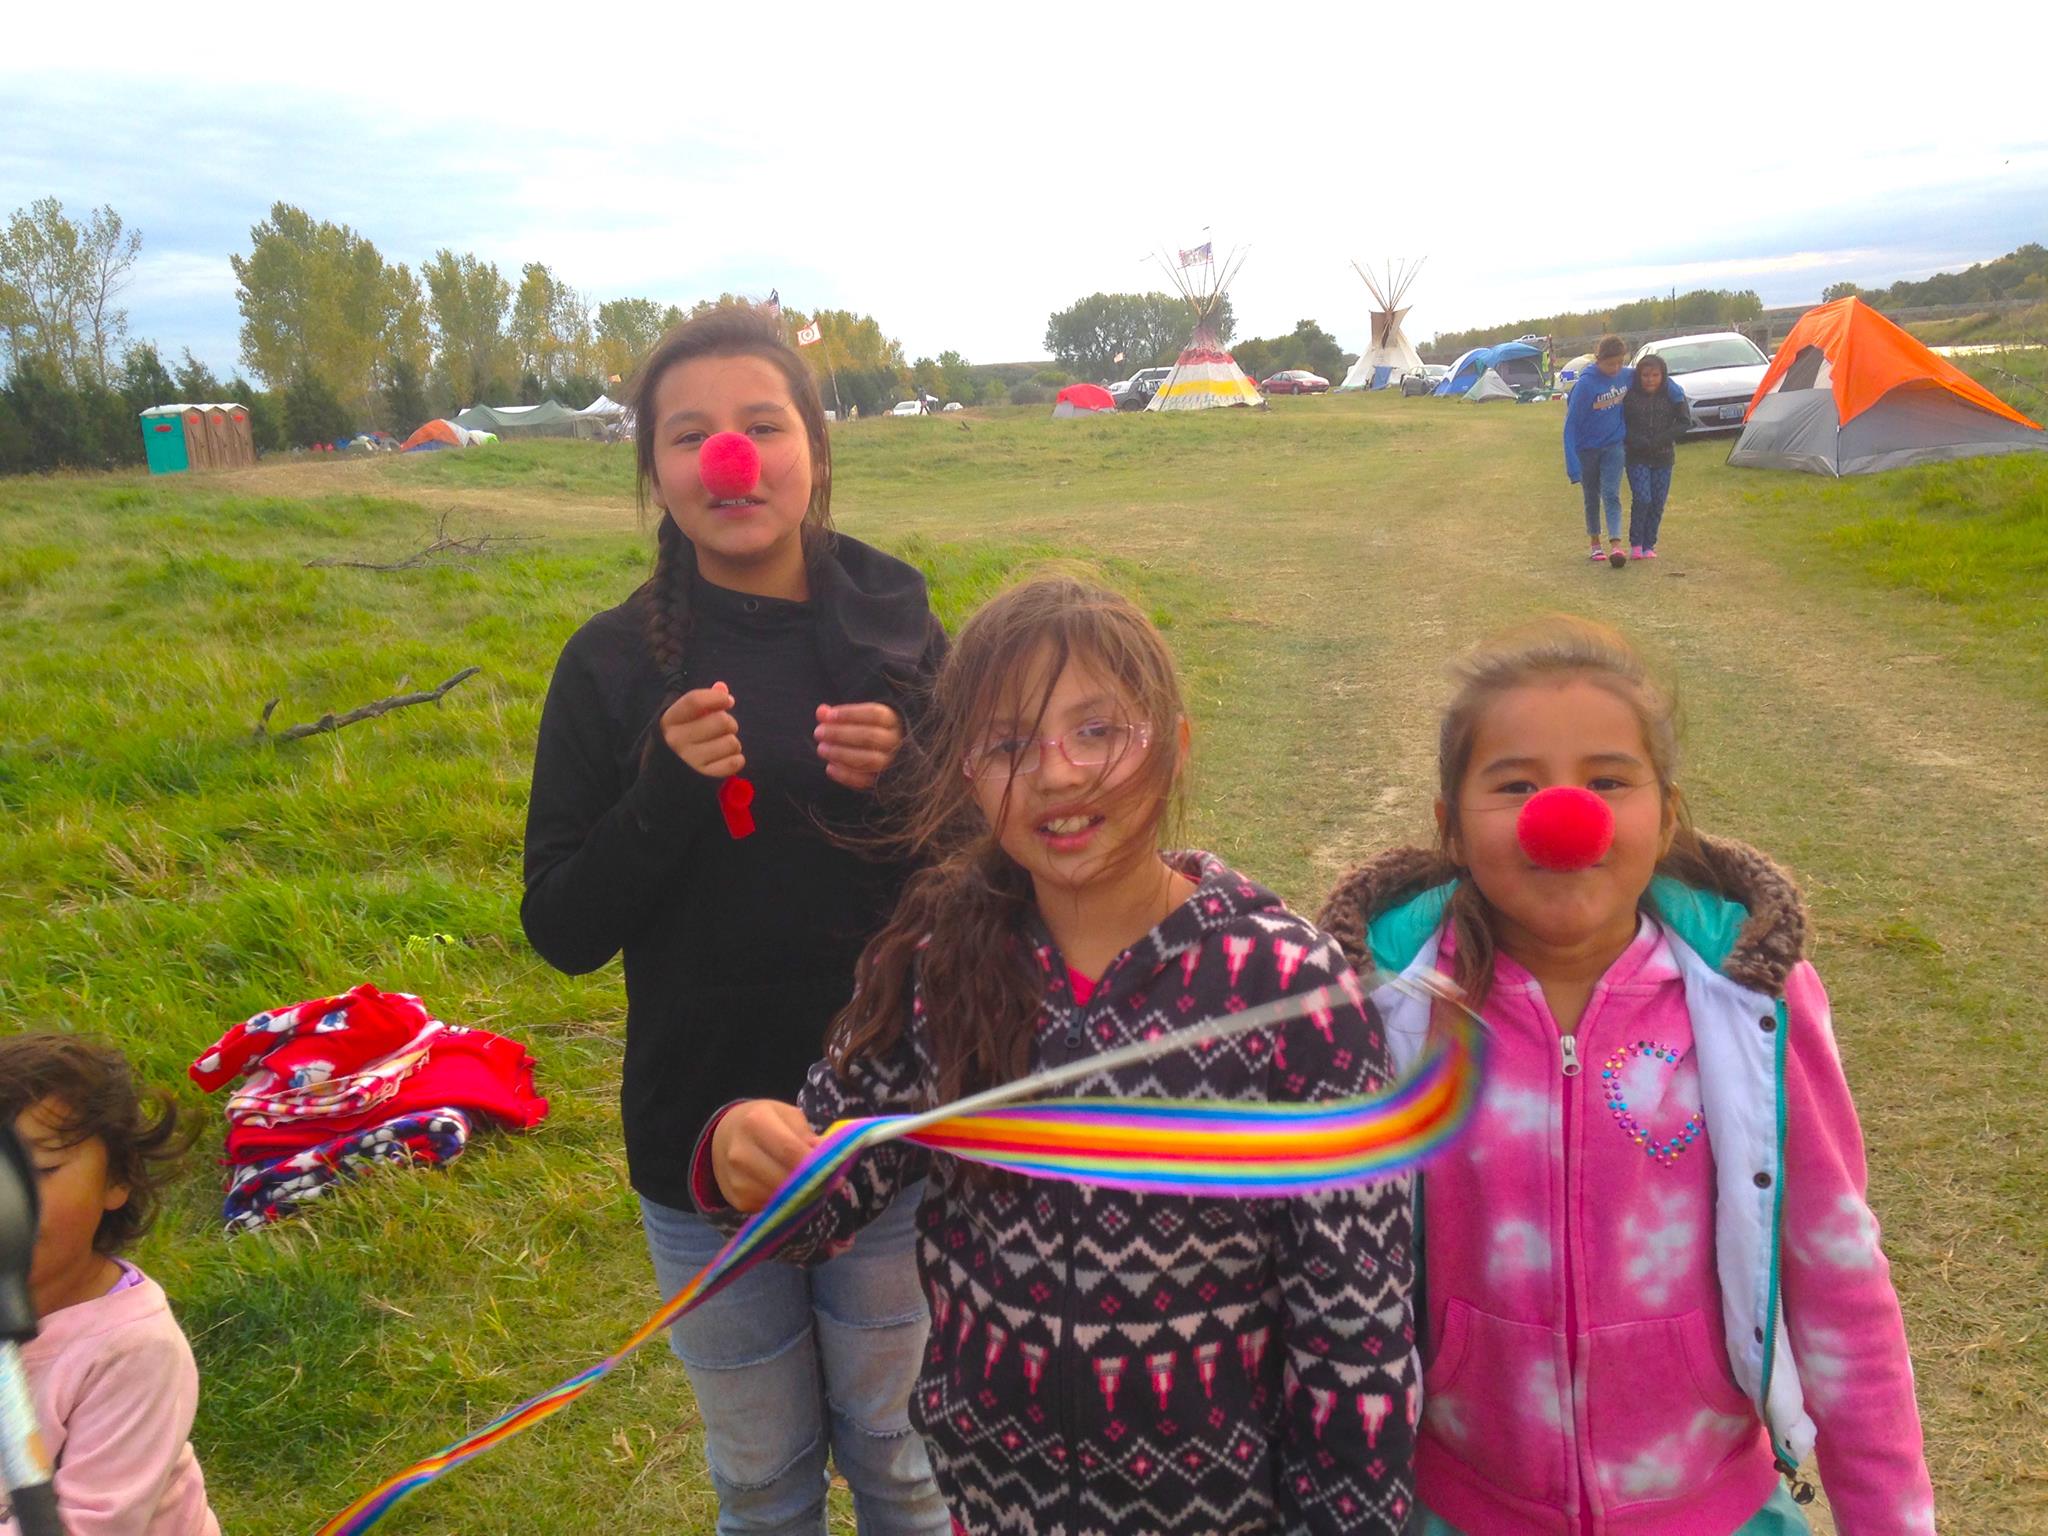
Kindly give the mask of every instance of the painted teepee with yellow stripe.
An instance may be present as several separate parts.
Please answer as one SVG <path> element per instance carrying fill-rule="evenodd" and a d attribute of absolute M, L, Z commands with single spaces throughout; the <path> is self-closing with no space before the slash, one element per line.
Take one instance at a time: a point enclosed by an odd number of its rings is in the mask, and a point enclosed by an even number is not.
<path fill-rule="evenodd" d="M 1212 244 L 1205 242 L 1193 250 L 1178 251 L 1178 261 L 1170 261 L 1163 252 L 1157 259 L 1195 316 L 1194 332 L 1168 375 L 1147 405 L 1149 411 L 1194 410 L 1226 406 L 1264 406 L 1264 397 L 1223 346 L 1220 334 L 1220 311 L 1229 286 L 1243 262 L 1244 252 L 1234 251 L 1220 264 L 1214 260 Z"/>

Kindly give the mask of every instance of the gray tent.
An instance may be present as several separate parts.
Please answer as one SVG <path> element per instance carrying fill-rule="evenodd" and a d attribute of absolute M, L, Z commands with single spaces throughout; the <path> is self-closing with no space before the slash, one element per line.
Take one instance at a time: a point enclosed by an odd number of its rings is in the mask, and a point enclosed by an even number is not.
<path fill-rule="evenodd" d="M 536 405 L 497 407 L 478 405 L 464 410 L 452 419 L 456 425 L 469 429 L 497 432 L 530 430 L 565 434 L 573 432 L 580 426 L 588 430 L 589 420 L 584 414 L 570 409 L 551 399 Z"/>
<path fill-rule="evenodd" d="M 1801 317 L 1780 347 L 1762 381 L 1728 463 L 1743 467 L 1774 467 L 1840 476 L 1959 458 L 2048 449 L 2048 433 L 1853 295 L 1814 308 Z"/>
<path fill-rule="evenodd" d="M 1931 381 L 1899 386 L 1843 425 L 1833 391 L 1824 383 L 1799 389 L 1789 382 L 1757 402 L 1727 462 L 1734 466 L 1793 469 L 1833 476 L 1867 473 L 1927 462 L 2048 448 L 2048 433 L 1990 413 Z"/>
<path fill-rule="evenodd" d="M 1497 368 L 1488 367 L 1463 398 L 1469 403 L 1483 403 L 1491 401 L 1517 401 L 1519 397 L 1513 388 L 1508 385 Z"/>

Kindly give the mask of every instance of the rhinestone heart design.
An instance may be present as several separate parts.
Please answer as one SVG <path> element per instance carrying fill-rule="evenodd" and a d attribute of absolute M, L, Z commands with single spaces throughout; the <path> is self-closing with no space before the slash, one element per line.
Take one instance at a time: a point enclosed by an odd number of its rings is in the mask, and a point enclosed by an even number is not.
<path fill-rule="evenodd" d="M 1679 1060 L 1677 1050 L 1657 1042 L 1637 1041 L 1615 1051 L 1603 1065 L 1601 1086 L 1607 1107 L 1618 1125 L 1654 1161 L 1667 1166 L 1674 1162 L 1699 1135 L 1703 1125 L 1701 1111 L 1694 1111 L 1675 1134 L 1662 1141 L 1652 1136 L 1647 1125 L 1637 1118 L 1626 1098 L 1621 1076 L 1632 1059 L 1646 1058 L 1674 1064 Z"/>

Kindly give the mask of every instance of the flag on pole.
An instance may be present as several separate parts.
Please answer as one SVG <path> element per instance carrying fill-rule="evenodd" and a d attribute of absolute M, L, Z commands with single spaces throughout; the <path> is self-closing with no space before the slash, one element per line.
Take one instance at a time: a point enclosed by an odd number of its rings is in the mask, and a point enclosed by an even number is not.
<path fill-rule="evenodd" d="M 1206 242 L 1191 250 L 1183 250 L 1179 252 L 1180 265 L 1184 268 L 1199 263 L 1213 263 L 1212 242 Z"/>
<path fill-rule="evenodd" d="M 765 305 L 766 310 L 771 317 L 779 318 L 781 313 L 781 307 L 779 299 L 779 289 L 771 289 L 771 293 Z"/>
<path fill-rule="evenodd" d="M 797 343 L 801 346 L 806 346 L 819 342 L 822 338 L 821 324 L 816 320 L 807 326 L 800 329 L 796 334 Z"/>

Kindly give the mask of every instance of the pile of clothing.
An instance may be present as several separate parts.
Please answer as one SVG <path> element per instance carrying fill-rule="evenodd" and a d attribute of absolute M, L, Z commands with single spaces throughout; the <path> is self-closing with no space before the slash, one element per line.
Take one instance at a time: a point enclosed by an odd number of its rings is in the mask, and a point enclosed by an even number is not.
<path fill-rule="evenodd" d="M 242 1079 L 227 1101 L 227 1162 L 232 1169 L 223 1215 L 230 1230 L 252 1229 L 289 1215 L 355 1173 L 384 1164 L 442 1166 L 463 1150 L 478 1119 L 513 1129 L 530 1129 L 546 1117 L 549 1103 L 534 1090 L 534 1059 L 518 1042 L 486 1030 L 450 1025 L 432 1017 L 418 997 L 363 985 L 339 997 L 319 998 L 258 1014 L 232 1029 L 192 1064 L 188 1075 L 209 1093 Z"/>

